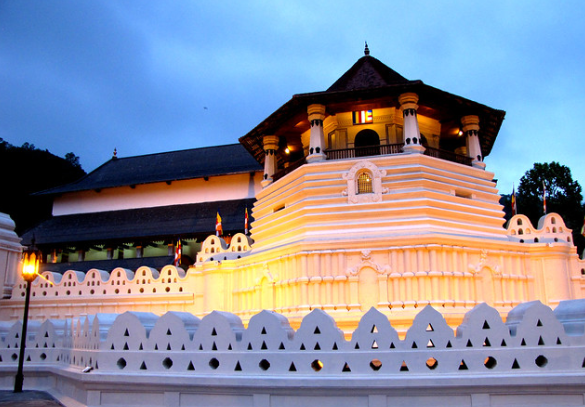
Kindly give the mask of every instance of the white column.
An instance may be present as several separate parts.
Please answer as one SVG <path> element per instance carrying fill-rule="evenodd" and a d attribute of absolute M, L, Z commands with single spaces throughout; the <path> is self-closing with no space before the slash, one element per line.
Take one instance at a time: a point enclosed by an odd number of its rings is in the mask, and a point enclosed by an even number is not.
<path fill-rule="evenodd" d="M 19 263 L 22 251 L 22 247 L 20 243 L 21 239 L 15 232 L 15 224 L 8 214 L 0 213 L 0 298 L 10 298 L 12 294 L 12 290 L 18 278 L 19 270 Z"/>
<path fill-rule="evenodd" d="M 405 93 L 399 96 L 399 102 L 403 111 L 403 120 L 404 146 L 403 151 L 409 153 L 423 153 L 425 150 L 421 143 L 420 131 L 416 112 L 418 108 L 417 101 L 418 103 L 418 95 L 415 93 Z"/>
<path fill-rule="evenodd" d="M 277 166 L 276 157 L 276 152 L 278 148 L 278 136 L 271 135 L 263 137 L 263 147 L 265 152 L 264 171 L 263 179 L 261 183 L 263 187 L 264 187 L 272 183 L 274 172 L 275 174 Z"/>
<path fill-rule="evenodd" d="M 485 169 L 485 164 L 483 160 L 479 138 L 479 120 L 478 116 L 473 115 L 463 116 L 461 120 L 463 133 L 466 135 L 466 144 L 468 155 L 472 160 L 472 165 L 478 168 Z"/>
<path fill-rule="evenodd" d="M 307 158 L 307 162 L 313 162 L 325 160 L 326 156 L 323 152 L 326 146 L 323 127 L 323 123 L 325 116 L 325 105 L 313 104 L 308 106 L 307 112 L 311 128 L 310 129 L 310 137 L 309 154 Z"/>

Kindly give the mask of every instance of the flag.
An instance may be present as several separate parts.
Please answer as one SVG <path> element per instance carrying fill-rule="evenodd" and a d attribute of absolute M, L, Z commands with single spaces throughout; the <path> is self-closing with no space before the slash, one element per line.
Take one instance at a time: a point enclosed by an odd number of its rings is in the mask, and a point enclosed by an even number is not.
<path fill-rule="evenodd" d="M 247 207 L 245 209 L 245 223 L 244 228 L 246 236 L 248 234 L 249 226 L 249 221 Z"/>
<path fill-rule="evenodd" d="M 181 240 L 179 239 L 176 246 L 175 251 L 174 263 L 173 264 L 177 267 L 181 264 L 182 248 Z"/>
<path fill-rule="evenodd" d="M 544 180 L 543 182 L 543 207 L 544 213 L 546 216 L 547 212 L 546 197 L 546 188 Z"/>
<path fill-rule="evenodd" d="M 219 209 L 217 210 L 216 221 L 216 227 L 215 225 L 216 232 L 216 236 L 222 236 L 223 234 L 222 224 L 222 220 Z"/>
<path fill-rule="evenodd" d="M 585 218 L 584 221 L 581 231 L 581 235 L 585 236 Z"/>
<path fill-rule="evenodd" d="M 517 214 L 517 202 L 516 200 L 515 189 L 513 185 L 513 190 L 511 198 L 511 200 L 512 216 L 513 216 Z"/>

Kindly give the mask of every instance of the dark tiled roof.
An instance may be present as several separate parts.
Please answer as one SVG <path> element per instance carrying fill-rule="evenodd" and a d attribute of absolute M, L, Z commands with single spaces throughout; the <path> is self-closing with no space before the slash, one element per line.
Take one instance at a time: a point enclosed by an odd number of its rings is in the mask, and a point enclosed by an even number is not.
<path fill-rule="evenodd" d="M 250 217 L 254 199 L 239 200 L 223 201 L 114 211 L 56 216 L 51 218 L 28 231 L 22 236 L 24 245 L 30 244 L 34 234 L 36 244 L 41 247 L 45 245 L 60 245 L 90 243 L 97 244 L 109 241 L 131 241 L 151 239 L 155 240 L 167 237 L 185 237 L 199 235 L 205 236 L 215 233 L 216 212 L 219 208 L 222 218 L 223 232 L 235 233 L 244 231 L 244 219 L 246 206 Z"/>
<path fill-rule="evenodd" d="M 361 58 L 343 75 L 331 86 L 326 91 L 344 91 L 369 88 L 408 83 L 409 81 L 395 71 L 384 64 L 374 57 L 368 55 Z"/>
<path fill-rule="evenodd" d="M 104 164 L 76 182 L 44 191 L 40 194 L 57 194 L 69 192 L 101 189 L 105 188 L 189 179 L 257 171 L 262 169 L 258 163 L 246 150 L 241 144 L 227 145 L 184 150 L 123 158 L 114 158 Z"/>
<path fill-rule="evenodd" d="M 357 104 L 362 105 L 370 103 L 380 106 L 392 106 L 399 108 L 399 97 L 402 93 L 413 92 L 419 95 L 419 113 L 433 118 L 443 123 L 458 123 L 463 115 L 477 115 L 480 119 L 480 140 L 483 157 L 487 157 L 490 153 L 505 116 L 505 111 L 497 110 L 465 98 L 446 92 L 425 84 L 419 80 L 408 80 L 375 58 L 367 55 L 358 60 L 347 72 L 325 91 L 293 95 L 291 99 L 239 140 L 260 164 L 264 162 L 264 152 L 262 146 L 262 137 L 268 134 L 285 135 L 289 132 L 308 130 L 307 107 L 311 104 L 322 104 L 326 106 L 326 114 L 330 115 L 352 110 Z"/>

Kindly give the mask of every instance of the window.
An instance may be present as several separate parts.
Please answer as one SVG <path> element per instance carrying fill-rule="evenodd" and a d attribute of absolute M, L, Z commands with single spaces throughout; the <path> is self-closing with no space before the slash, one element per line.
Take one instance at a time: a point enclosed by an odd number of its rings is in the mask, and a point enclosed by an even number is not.
<path fill-rule="evenodd" d="M 342 178 L 347 181 L 347 189 L 343 190 L 341 195 L 348 196 L 348 204 L 370 203 L 382 201 L 382 195 L 387 193 L 389 189 L 382 186 L 382 177 L 386 177 L 386 171 L 379 169 L 376 165 L 366 159 L 358 162 L 346 173 L 342 175 Z"/>
<path fill-rule="evenodd" d="M 373 193 L 372 182 L 372 178 L 369 172 L 363 172 L 358 176 L 357 181 L 357 194 L 362 194 Z"/>

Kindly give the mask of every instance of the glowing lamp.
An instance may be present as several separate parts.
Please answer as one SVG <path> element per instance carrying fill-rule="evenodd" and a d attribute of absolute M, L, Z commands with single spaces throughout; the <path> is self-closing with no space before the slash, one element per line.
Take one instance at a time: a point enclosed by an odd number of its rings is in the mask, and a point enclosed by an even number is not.
<path fill-rule="evenodd" d="M 39 251 L 34 248 L 23 252 L 22 262 L 23 260 L 22 275 L 23 279 L 28 282 L 33 282 L 38 275 L 40 264 L 40 260 L 41 256 Z"/>
<path fill-rule="evenodd" d="M 14 388 L 14 393 L 21 393 L 23 389 L 24 377 L 23 370 L 25 355 L 26 340 L 27 334 L 28 317 L 30 301 L 31 284 L 38 275 L 41 257 L 41 253 L 34 246 L 34 239 L 31 247 L 23 252 L 22 263 L 22 276 L 26 283 L 24 312 L 20 348 L 19 352 L 18 367 L 17 373 L 15 377 Z"/>

